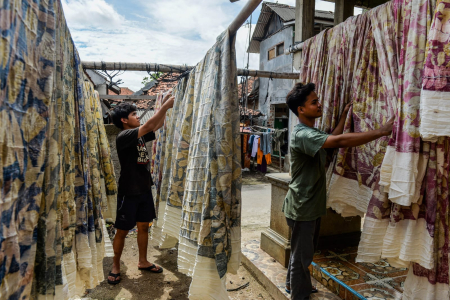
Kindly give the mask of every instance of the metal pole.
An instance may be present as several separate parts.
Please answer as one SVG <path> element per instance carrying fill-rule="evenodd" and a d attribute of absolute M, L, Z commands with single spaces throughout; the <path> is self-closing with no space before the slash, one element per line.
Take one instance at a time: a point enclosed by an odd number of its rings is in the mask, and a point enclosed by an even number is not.
<path fill-rule="evenodd" d="M 297 52 L 302 50 L 304 46 L 304 42 L 299 43 L 294 45 L 292 45 L 287 48 L 286 47 L 285 53 L 286 55 Z"/>
<path fill-rule="evenodd" d="M 194 68 L 194 66 L 173 65 L 150 63 L 131 63 L 113 62 L 91 61 L 82 61 L 83 69 L 106 70 L 136 71 L 146 71 L 163 72 L 167 73 L 171 72 L 176 73 L 183 72 Z M 281 73 L 266 71 L 252 70 L 242 69 L 238 69 L 237 76 L 250 76 L 267 78 L 282 79 L 299 79 L 299 73 Z"/>
<path fill-rule="evenodd" d="M 263 0 L 248 0 L 248 2 L 247 3 L 229 26 L 228 29 L 230 33 L 231 36 L 235 34 L 236 34 L 237 30 L 241 27 L 248 18 L 258 6 L 262 1 Z"/>

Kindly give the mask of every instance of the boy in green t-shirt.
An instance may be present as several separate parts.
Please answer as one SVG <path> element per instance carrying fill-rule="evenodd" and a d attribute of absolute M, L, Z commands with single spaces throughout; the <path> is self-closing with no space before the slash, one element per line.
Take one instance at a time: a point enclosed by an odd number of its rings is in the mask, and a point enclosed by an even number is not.
<path fill-rule="evenodd" d="M 384 136 L 391 135 L 394 118 L 391 118 L 382 128 L 362 133 L 352 133 L 342 134 L 345 122 L 351 103 L 346 105 L 340 120 L 338 124 L 331 134 L 326 133 L 314 128 L 315 120 L 322 116 L 322 106 L 315 91 L 315 86 L 312 82 L 305 85 L 298 83 L 288 94 L 286 100 L 289 109 L 298 117 L 300 122 L 291 133 L 290 146 L 291 163 L 290 168 L 292 177 L 282 210 L 292 231 L 291 242 L 291 253 L 286 282 L 286 291 L 291 294 L 291 300 L 308 300 L 311 293 L 317 292 L 316 288 L 312 286 L 308 268 L 312 261 L 314 252 L 317 245 L 321 216 L 326 215 L 326 180 L 325 165 L 326 155 L 325 148 L 342 148 L 359 146 Z"/>

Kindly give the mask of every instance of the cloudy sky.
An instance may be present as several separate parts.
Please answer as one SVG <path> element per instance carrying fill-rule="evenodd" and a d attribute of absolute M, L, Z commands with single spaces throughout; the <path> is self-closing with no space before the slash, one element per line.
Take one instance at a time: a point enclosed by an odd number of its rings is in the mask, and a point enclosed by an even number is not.
<path fill-rule="evenodd" d="M 147 62 L 167 64 L 180 64 L 194 65 L 203 58 L 206 52 L 214 43 L 217 36 L 225 30 L 247 1 L 239 1 L 231 4 L 229 0 L 199 0 L 195 1 L 177 0 L 77 0 L 62 0 L 65 15 L 73 38 L 80 54 L 82 60 L 87 60 L 125 62 Z M 238 67 L 246 66 L 247 58 L 245 54 L 248 43 L 249 26 L 245 26 L 238 31 L 236 46 Z M 120 76 L 124 82 L 123 86 L 136 90 L 140 89 L 142 78 L 148 74 L 144 72 L 127 72 Z M 316 0 L 316 9 L 334 11 L 334 3 Z M 250 54 L 250 68 L 257 69 L 259 59 L 258 55 Z M 253 13 L 252 23 L 256 23 L 261 7 Z M 295 0 L 281 0 L 277 2 L 295 6 Z"/>

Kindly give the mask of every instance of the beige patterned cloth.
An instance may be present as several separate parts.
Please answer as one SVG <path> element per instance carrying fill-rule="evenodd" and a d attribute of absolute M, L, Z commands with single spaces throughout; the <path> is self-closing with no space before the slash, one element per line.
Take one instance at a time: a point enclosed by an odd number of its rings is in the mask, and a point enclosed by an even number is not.
<path fill-rule="evenodd" d="M 2 2 L 0 9 L 0 25 L 2 32 L 0 45 L 0 171 L 0 299 L 64 299 L 82 296 L 86 288 L 93 288 L 103 279 L 102 260 L 105 254 L 105 249 L 110 250 L 110 244 L 102 217 L 102 210 L 114 208 L 109 205 L 115 201 L 116 191 L 114 172 L 110 158 L 110 152 L 101 115 L 99 99 L 90 82 L 86 82 L 81 64 L 64 17 L 60 1 L 7 1 Z"/>
<path fill-rule="evenodd" d="M 239 110 L 237 100 L 237 76 L 233 41 L 226 31 L 218 37 L 216 44 L 207 53 L 205 57 L 191 72 L 188 78 L 184 78 L 175 89 L 175 104 L 167 126 L 159 214 L 158 226 L 162 227 L 161 247 L 172 247 L 179 241 L 178 258 L 179 270 L 193 277 L 190 289 L 190 299 L 228 299 L 225 282 L 227 272 L 236 272 L 240 262 L 241 171 L 240 158 Z"/>

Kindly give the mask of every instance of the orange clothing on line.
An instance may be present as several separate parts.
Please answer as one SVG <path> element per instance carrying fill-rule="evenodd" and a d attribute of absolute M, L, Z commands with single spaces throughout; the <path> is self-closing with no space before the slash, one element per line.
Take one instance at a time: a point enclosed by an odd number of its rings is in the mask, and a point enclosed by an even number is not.
<path fill-rule="evenodd" d="M 245 134 L 243 140 L 243 153 L 247 153 L 248 142 L 249 136 L 250 135 Z"/>
<path fill-rule="evenodd" d="M 260 148 L 261 144 L 261 139 L 262 138 L 258 139 L 258 143 L 257 158 L 257 164 L 260 164 L 261 166 L 262 162 L 263 152 Z"/>
<path fill-rule="evenodd" d="M 251 164 L 251 155 L 248 153 L 246 153 L 244 157 L 244 168 L 250 168 Z"/>
<path fill-rule="evenodd" d="M 263 152 L 260 148 L 261 139 L 259 139 L 258 142 L 257 160 L 257 164 L 262 164 L 263 156 L 264 156 Z M 267 165 L 273 164 L 272 163 L 271 158 L 271 154 L 269 153 L 265 155 Z"/>

